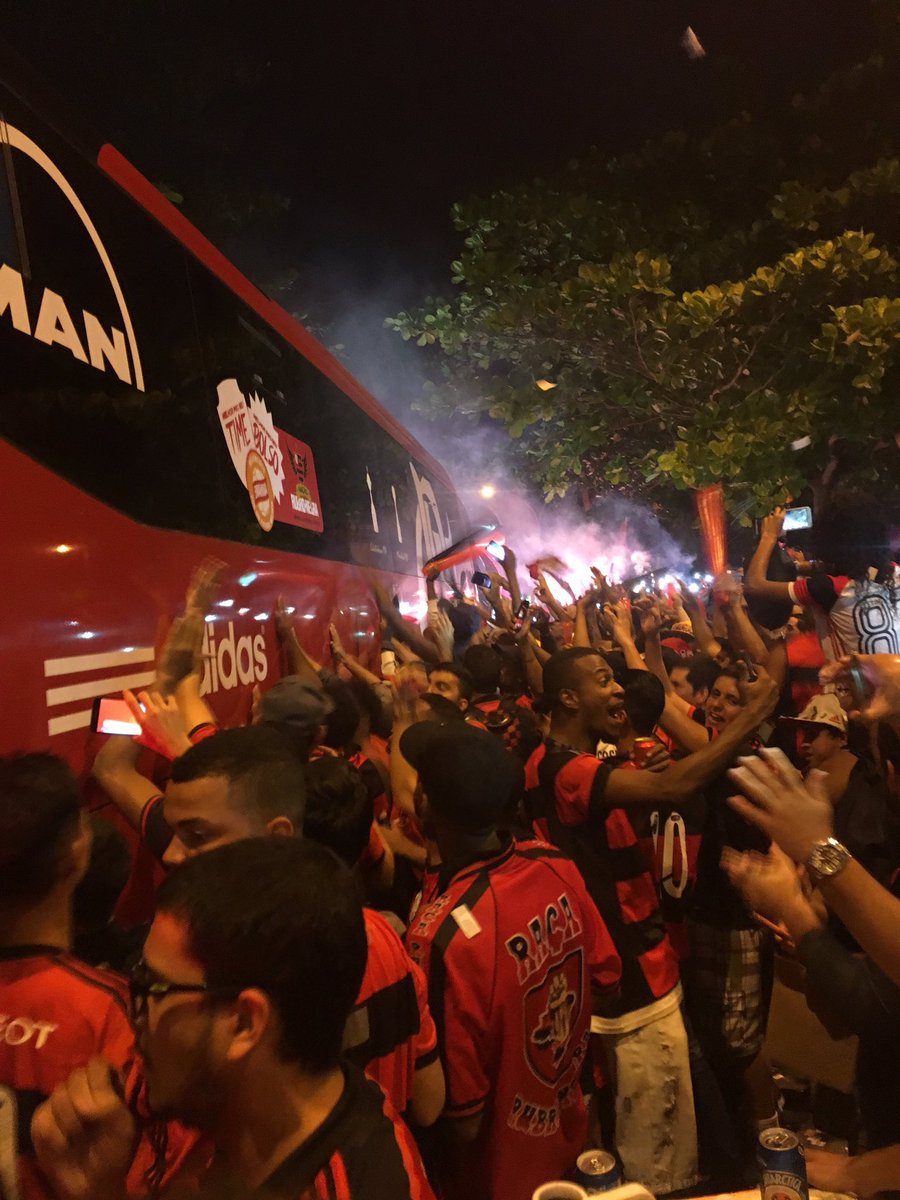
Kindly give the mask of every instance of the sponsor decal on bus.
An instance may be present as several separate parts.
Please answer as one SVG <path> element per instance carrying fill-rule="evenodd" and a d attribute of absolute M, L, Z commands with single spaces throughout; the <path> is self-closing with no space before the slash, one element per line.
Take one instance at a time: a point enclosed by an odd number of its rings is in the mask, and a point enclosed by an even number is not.
<path fill-rule="evenodd" d="M 253 392 L 247 399 L 233 377 L 220 382 L 217 387 L 219 419 L 233 465 L 247 491 L 254 514 L 261 527 L 268 532 L 277 520 L 321 533 L 324 527 L 313 456 L 309 446 L 276 427 L 263 399 Z"/>

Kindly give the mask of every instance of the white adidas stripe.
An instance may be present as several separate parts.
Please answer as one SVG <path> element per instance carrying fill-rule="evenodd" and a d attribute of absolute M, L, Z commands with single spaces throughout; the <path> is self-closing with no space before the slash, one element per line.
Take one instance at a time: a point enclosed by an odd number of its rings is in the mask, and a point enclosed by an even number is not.
<path fill-rule="evenodd" d="M 48 706 L 62 704 L 72 701 L 82 700 L 119 692 L 126 688 L 144 687 L 155 680 L 155 670 L 141 673 L 115 677 L 94 679 L 91 682 L 50 689 L 46 690 L 46 699 Z"/>
<path fill-rule="evenodd" d="M 135 647 L 120 651 L 55 658 L 44 661 L 44 671 L 45 677 L 57 676 L 153 661 L 154 657 L 154 647 Z"/>
<path fill-rule="evenodd" d="M 48 720 L 48 735 L 53 736 L 81 728 L 87 728 L 90 724 L 93 709 L 86 709 L 59 717 L 55 717 Z"/>

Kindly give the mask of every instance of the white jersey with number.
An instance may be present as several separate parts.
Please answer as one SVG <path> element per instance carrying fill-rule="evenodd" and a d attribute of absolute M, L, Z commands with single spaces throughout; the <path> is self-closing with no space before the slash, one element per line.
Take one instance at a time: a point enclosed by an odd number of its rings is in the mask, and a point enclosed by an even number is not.
<path fill-rule="evenodd" d="M 791 597 L 796 604 L 812 607 L 820 642 L 827 658 L 833 660 L 848 654 L 900 654 L 900 589 L 892 589 L 886 585 L 868 580 L 855 581 L 845 576 L 813 575 L 789 584 Z"/>

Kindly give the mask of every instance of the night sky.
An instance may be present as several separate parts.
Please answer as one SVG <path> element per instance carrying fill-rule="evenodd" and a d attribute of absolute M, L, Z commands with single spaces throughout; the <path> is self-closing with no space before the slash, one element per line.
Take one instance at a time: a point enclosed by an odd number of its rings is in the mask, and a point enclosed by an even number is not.
<path fill-rule="evenodd" d="M 298 288 L 282 299 L 328 328 L 330 342 L 343 341 L 350 366 L 397 412 L 417 387 L 417 365 L 395 335 L 380 331 L 382 318 L 436 290 L 449 290 L 449 262 L 459 248 L 447 214 L 453 201 L 553 170 L 593 144 L 614 153 L 670 128 L 705 129 L 742 109 L 787 103 L 794 90 L 816 84 L 837 66 L 872 52 L 872 34 L 864 14 L 842 0 L 599 0 L 570 3 L 354 4 L 297 0 L 5 0 L 2 35 L 150 178 L 177 186 L 204 171 L 245 188 L 276 188 L 291 198 L 289 211 L 250 234 L 226 239 L 225 248 L 250 275 L 263 282 L 288 264 L 300 270 Z M 707 58 L 692 62 L 679 43 L 689 23 L 707 50 Z M 204 225 L 185 186 L 185 212 Z"/>

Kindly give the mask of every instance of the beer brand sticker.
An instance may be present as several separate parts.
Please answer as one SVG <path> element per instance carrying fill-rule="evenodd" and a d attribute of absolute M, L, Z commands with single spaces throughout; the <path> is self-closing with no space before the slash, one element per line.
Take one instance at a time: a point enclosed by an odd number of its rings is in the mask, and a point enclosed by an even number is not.
<path fill-rule="evenodd" d="M 291 524 L 319 532 L 324 528 L 312 451 L 307 445 L 276 427 L 263 399 L 254 393 L 247 400 L 235 378 L 220 381 L 217 390 L 219 419 L 234 468 L 247 491 L 257 521 L 266 532 L 271 530 L 275 521 Z"/>
<path fill-rule="evenodd" d="M 271 480 L 265 462 L 257 451 L 250 450 L 246 460 L 246 484 L 256 518 L 263 529 L 268 532 L 272 528 L 275 518 L 275 504 Z"/>

